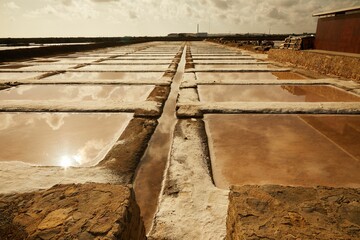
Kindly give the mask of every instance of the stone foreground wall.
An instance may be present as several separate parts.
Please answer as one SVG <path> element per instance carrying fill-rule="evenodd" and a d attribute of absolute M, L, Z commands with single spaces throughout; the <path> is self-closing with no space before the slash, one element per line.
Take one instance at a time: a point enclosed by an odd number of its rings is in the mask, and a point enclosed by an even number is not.
<path fill-rule="evenodd" d="M 354 57 L 331 55 L 325 54 L 307 51 L 298 51 L 282 49 L 273 49 L 268 52 L 268 58 L 279 62 L 286 63 L 290 63 L 299 66 L 303 67 L 310 70 L 325 74 L 335 75 L 344 78 L 353 80 L 360 83 L 360 58 Z"/>
<path fill-rule="evenodd" d="M 1 239 L 82 239 L 86 240 L 97 239 L 146 239 L 145 232 L 139 209 L 136 203 L 132 189 L 121 185 L 87 183 L 83 184 L 56 185 L 50 189 L 30 193 L 6 195 L 0 195 L 0 233 Z"/>
<path fill-rule="evenodd" d="M 360 239 L 360 189 L 354 189 L 319 187 L 313 188 L 266 185 L 264 186 L 252 186 L 232 187 L 229 196 L 230 203 L 229 204 L 227 222 L 227 235 L 226 239 L 336 239 Z"/>

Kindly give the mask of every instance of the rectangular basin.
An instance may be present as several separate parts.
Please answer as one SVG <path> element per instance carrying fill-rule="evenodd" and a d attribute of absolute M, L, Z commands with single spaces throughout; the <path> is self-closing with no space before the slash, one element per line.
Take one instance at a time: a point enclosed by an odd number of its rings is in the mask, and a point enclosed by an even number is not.
<path fill-rule="evenodd" d="M 110 100 L 126 102 L 144 101 L 148 96 L 155 86 L 151 85 L 77 85 L 67 85 L 59 84 L 57 85 L 22 85 L 6 89 L 0 91 L 0 100 L 61 100 L 84 101 Z"/>
<path fill-rule="evenodd" d="M 0 80 L 8 81 L 12 82 L 12 81 L 28 79 L 36 78 L 38 76 L 42 75 L 42 73 L 36 72 L 0 72 Z"/>
<path fill-rule="evenodd" d="M 168 66 L 169 65 L 123 65 L 119 64 L 117 65 L 89 65 L 84 67 L 78 68 L 78 70 L 83 71 L 91 70 L 92 71 L 163 71 L 167 70 Z"/>
<path fill-rule="evenodd" d="M 247 73 L 227 72 L 213 72 L 209 73 L 203 72 L 198 72 L 197 71 L 196 76 L 198 80 L 207 80 L 211 81 L 224 80 L 261 80 L 265 79 L 270 80 L 275 80 L 278 78 L 269 72 L 255 72 Z"/>
<path fill-rule="evenodd" d="M 221 188 L 227 188 L 232 185 L 255 185 L 270 184 L 304 186 L 315 186 L 320 185 L 336 187 L 360 187 L 360 116 L 352 115 L 268 115 L 264 114 L 254 115 L 249 114 L 237 115 L 218 115 L 205 115 L 205 119 L 210 148 L 213 175 L 216 185 Z"/>
<path fill-rule="evenodd" d="M 54 75 L 43 79 L 45 80 L 49 80 L 53 79 L 60 80 L 126 80 L 130 81 L 153 80 L 157 80 L 161 78 L 163 74 L 162 72 L 143 72 L 145 73 L 137 72 L 69 72 L 65 73 Z"/>
<path fill-rule="evenodd" d="M 201 101 L 210 102 L 356 102 L 360 101 L 360 97 L 354 94 L 345 91 L 338 88 L 326 85 L 199 85 L 198 89 Z"/>
<path fill-rule="evenodd" d="M 106 154 L 115 143 L 125 128 L 132 117 L 132 114 L 125 113 L 117 114 L 87 114 L 49 113 L 0 113 L 0 150 L 0 161 L 5 162 L 18 161 L 34 165 L 45 166 L 60 166 L 64 167 L 73 166 L 93 166 L 103 159 Z"/>

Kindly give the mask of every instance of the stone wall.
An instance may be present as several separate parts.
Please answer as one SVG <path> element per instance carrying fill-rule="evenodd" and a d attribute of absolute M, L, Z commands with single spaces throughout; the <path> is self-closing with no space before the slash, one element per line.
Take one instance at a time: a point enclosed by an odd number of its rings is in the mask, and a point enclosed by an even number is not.
<path fill-rule="evenodd" d="M 232 187 L 229 196 L 230 203 L 229 204 L 227 222 L 227 235 L 226 239 L 289 239 L 360 239 L 360 189 L 353 189 L 322 187 L 311 188 L 299 187 L 292 187 L 269 185 L 263 186 L 252 186 Z"/>
<path fill-rule="evenodd" d="M 146 239 L 145 232 L 139 209 L 132 190 L 126 186 L 118 185 L 88 183 L 84 184 L 57 185 L 47 190 L 43 190 L 30 193 L 6 195 L 0 195 L 0 233 L 1 239 L 82 239 L 86 240 L 97 239 Z"/>
<path fill-rule="evenodd" d="M 284 63 L 289 63 L 306 68 L 307 69 L 318 72 L 322 74 L 331 75 L 335 75 L 342 78 L 349 79 L 360 82 L 360 58 L 358 57 L 334 55 L 327 54 L 308 51 L 298 51 L 283 49 L 273 49 L 269 51 L 268 56 L 269 59 Z"/>

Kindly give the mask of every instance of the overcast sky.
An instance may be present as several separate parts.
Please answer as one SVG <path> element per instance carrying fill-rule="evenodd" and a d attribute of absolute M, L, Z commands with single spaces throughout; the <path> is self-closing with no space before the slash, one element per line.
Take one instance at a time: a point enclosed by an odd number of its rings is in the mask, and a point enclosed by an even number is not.
<path fill-rule="evenodd" d="M 101 36 L 145 36 L 166 35 L 172 32 L 196 32 L 196 24 L 200 23 L 200 31 L 215 33 L 269 33 L 292 33 L 315 32 L 316 28 L 316 18 L 311 17 L 313 13 L 360 5 L 360 0 L 9 0 L 0 0 L 0 37 L 36 37 Z"/>

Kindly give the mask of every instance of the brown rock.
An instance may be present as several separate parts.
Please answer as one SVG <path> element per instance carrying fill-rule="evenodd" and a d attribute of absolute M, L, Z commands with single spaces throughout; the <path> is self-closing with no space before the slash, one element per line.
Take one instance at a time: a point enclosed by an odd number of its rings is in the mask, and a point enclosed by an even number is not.
<path fill-rule="evenodd" d="M 43 230 L 53 228 L 58 226 L 64 223 L 64 222 L 69 216 L 69 214 L 72 210 L 72 208 L 67 208 L 65 209 L 58 209 L 51 212 L 42 220 L 38 227 L 39 230 Z"/>
<path fill-rule="evenodd" d="M 233 186 L 229 195 L 229 204 L 227 220 L 227 239 L 360 239 L 359 211 L 360 193 L 360 189 L 319 187 L 315 188 L 295 187 L 289 187 L 269 185 L 263 186 Z"/>
<path fill-rule="evenodd" d="M 0 214 L 0 239 L 20 239 L 13 236 L 25 236 L 22 238 L 35 239 L 132 239 L 146 239 L 145 232 L 138 205 L 136 203 L 133 191 L 128 186 L 105 184 L 88 183 L 82 184 L 56 185 L 50 189 L 24 194 L 17 194 L 9 196 L 4 195 L 0 195 L 0 200 L 3 205 L 1 211 L 5 213 L 2 209 L 8 209 L 5 217 Z M 21 207 L 18 206 L 21 201 Z"/>
<path fill-rule="evenodd" d="M 42 231 L 41 231 L 37 234 L 33 235 L 33 238 L 35 238 L 35 240 L 38 236 L 40 239 L 47 240 L 54 238 L 61 232 L 61 229 L 60 228 L 57 228 L 53 229 L 49 229 Z"/>
<path fill-rule="evenodd" d="M 79 234 L 79 240 L 93 240 L 95 237 L 91 234 L 88 232 L 83 232 Z"/>
<path fill-rule="evenodd" d="M 93 234 L 97 235 L 101 234 L 104 235 L 109 231 L 111 230 L 113 222 L 106 218 L 104 218 L 97 221 L 89 228 L 89 232 Z"/>

